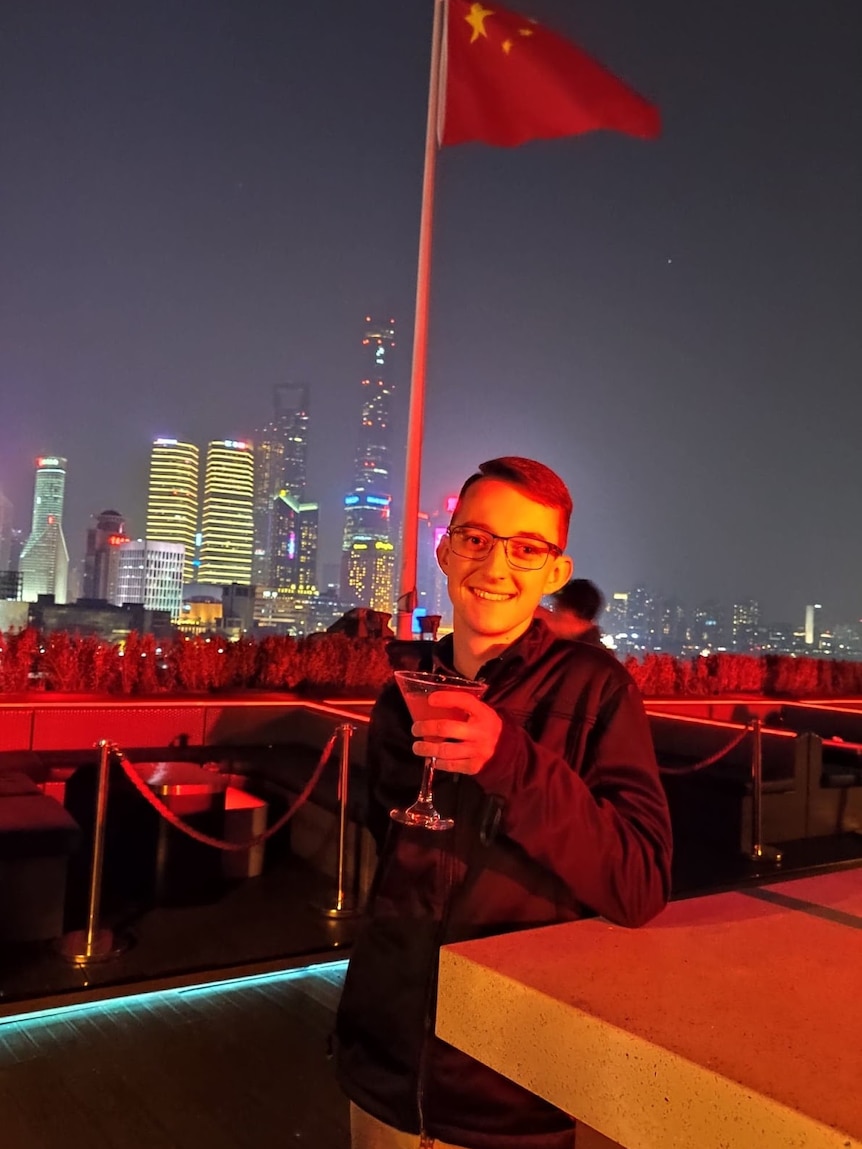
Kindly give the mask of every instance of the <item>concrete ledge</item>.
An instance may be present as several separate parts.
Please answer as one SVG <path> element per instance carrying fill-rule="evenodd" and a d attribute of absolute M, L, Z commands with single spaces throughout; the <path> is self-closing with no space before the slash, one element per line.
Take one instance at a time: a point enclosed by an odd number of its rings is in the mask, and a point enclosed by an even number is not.
<path fill-rule="evenodd" d="M 862 1022 L 861 870 L 766 887 L 779 893 L 777 902 L 738 892 L 672 904 L 654 924 L 632 932 L 597 919 L 445 947 L 441 953 L 437 1035 L 540 1095 L 626 1149 L 861 1149 L 862 1107 L 855 1051 Z"/>

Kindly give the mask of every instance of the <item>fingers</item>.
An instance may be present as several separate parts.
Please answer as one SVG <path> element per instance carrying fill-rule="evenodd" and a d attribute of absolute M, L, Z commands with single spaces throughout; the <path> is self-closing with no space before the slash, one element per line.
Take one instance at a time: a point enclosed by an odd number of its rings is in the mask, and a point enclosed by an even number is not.
<path fill-rule="evenodd" d="M 489 709 L 487 705 L 469 693 L 463 692 L 440 690 L 429 695 L 427 699 L 429 706 L 433 708 L 447 709 L 459 712 L 470 717 L 478 717 Z"/>
<path fill-rule="evenodd" d="M 468 722 L 452 718 L 441 718 L 439 719 L 426 719 L 413 723 L 411 731 L 416 737 L 431 741 L 438 740 L 442 741 L 453 739 L 460 741 L 470 738 L 475 731 L 475 727 Z"/>
<path fill-rule="evenodd" d="M 493 752 L 501 729 L 501 718 L 491 707 L 469 694 L 442 690 L 429 695 L 429 707 L 445 712 L 438 718 L 427 718 L 412 724 L 411 731 L 417 741 L 413 743 L 413 751 L 417 756 L 435 758 L 439 769 L 468 774 L 477 774 Z"/>

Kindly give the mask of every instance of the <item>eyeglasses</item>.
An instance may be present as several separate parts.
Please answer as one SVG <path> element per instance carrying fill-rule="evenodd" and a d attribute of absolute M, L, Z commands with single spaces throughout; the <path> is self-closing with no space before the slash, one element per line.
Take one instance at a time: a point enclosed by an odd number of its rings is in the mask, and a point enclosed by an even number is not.
<path fill-rule="evenodd" d="M 482 560 L 489 556 L 496 542 L 501 542 L 508 562 L 513 569 L 526 570 L 538 570 L 544 567 L 550 555 L 559 556 L 563 551 L 555 545 L 542 540 L 526 536 L 498 536 L 482 529 L 467 526 L 450 528 L 447 531 L 453 553 L 462 558 L 477 560 Z"/>

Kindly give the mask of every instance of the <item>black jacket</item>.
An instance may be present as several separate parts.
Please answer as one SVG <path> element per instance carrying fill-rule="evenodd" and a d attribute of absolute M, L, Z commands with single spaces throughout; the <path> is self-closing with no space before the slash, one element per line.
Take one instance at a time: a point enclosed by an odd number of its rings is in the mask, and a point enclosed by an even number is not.
<path fill-rule="evenodd" d="M 475 777 L 438 771 L 433 792 L 438 811 L 455 819 L 454 831 L 438 832 L 402 826 L 388 819 L 389 808 L 411 804 L 419 788 L 421 763 L 413 754 L 409 714 L 394 683 L 384 689 L 373 711 L 369 736 L 369 777 L 372 788 L 369 825 L 381 849 L 366 922 L 354 947 L 337 1020 L 336 1045 L 338 1077 L 349 1097 L 372 1115 L 407 1132 L 420 1132 L 474 1149 L 570 1149 L 573 1124 L 568 1116 L 434 1036 L 438 950 L 441 944 L 600 914 L 616 923 L 637 927 L 663 908 L 669 893 L 671 849 L 669 817 L 640 696 L 626 671 L 607 650 L 556 638 L 538 619 L 523 637 L 479 673 L 489 686 L 484 699 L 503 716 L 503 731 L 493 757 Z M 424 649 L 427 664 L 452 669 L 451 638 Z"/>

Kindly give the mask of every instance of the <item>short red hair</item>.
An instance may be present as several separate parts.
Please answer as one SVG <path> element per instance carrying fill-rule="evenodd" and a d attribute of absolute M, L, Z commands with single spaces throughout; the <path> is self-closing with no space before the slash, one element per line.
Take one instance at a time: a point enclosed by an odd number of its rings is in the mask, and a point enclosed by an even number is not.
<path fill-rule="evenodd" d="M 468 490 L 482 479 L 493 479 L 518 487 L 536 502 L 558 510 L 560 515 L 562 544 L 566 542 L 573 505 L 570 493 L 564 481 L 551 469 L 538 461 L 522 457 L 508 456 L 493 459 L 480 464 L 478 470 L 465 481 L 459 493 L 458 500 L 452 516 L 453 522 Z"/>

